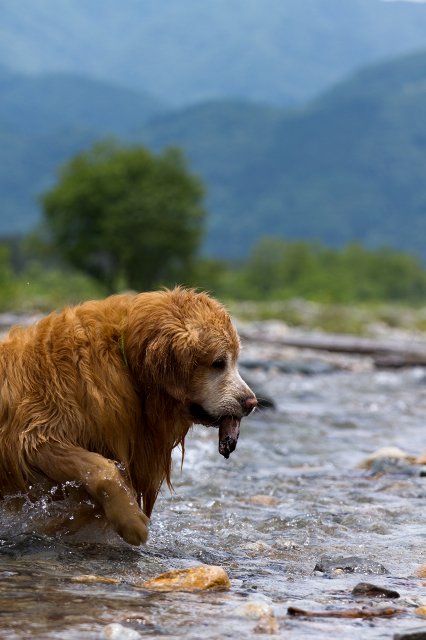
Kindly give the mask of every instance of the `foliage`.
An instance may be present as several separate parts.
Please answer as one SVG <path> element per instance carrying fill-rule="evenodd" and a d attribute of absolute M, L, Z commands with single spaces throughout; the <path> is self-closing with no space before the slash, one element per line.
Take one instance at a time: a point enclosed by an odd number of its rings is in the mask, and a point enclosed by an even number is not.
<path fill-rule="evenodd" d="M 170 148 L 157 157 L 142 147 L 124 148 L 112 142 L 97 143 L 88 153 L 78 154 L 61 169 L 57 185 L 43 196 L 42 200 L 47 228 L 55 248 L 69 264 L 93 277 L 111 291 L 123 286 L 138 289 L 147 289 L 177 281 L 190 276 L 193 260 L 203 233 L 204 212 L 201 205 L 203 190 L 200 180 L 189 174 L 181 152 Z"/>
<path fill-rule="evenodd" d="M 80 273 L 68 270 L 62 270 L 57 267 L 46 269 L 40 262 L 28 261 L 21 257 L 24 263 L 17 267 L 9 244 L 5 242 L 0 245 L 0 311 L 48 311 L 69 304 L 77 303 L 86 299 L 103 297 L 107 292 L 94 281 Z"/>
<path fill-rule="evenodd" d="M 208 272 L 204 271 L 204 279 L 198 279 L 201 285 L 210 288 L 220 296 L 236 300 L 246 300 L 269 301 L 302 298 L 313 301 L 336 303 L 373 302 L 384 301 L 417 304 L 426 303 L 426 270 L 419 258 L 387 248 L 372 250 L 355 243 L 347 245 L 341 249 L 333 249 L 316 242 L 298 241 L 292 242 L 274 238 L 262 238 L 255 246 L 245 262 L 233 268 L 215 268 L 215 278 L 209 280 Z"/>
<path fill-rule="evenodd" d="M 369 330 L 378 323 L 392 328 L 403 327 L 412 331 L 426 331 L 426 271 L 420 261 L 411 256 L 386 249 L 374 251 L 353 244 L 338 250 L 328 248 L 318 243 L 284 241 L 274 238 L 263 238 L 256 246 L 247 260 L 238 264 L 232 264 L 217 260 L 198 260 L 192 273 L 182 283 L 207 290 L 224 301 L 235 315 L 244 320 L 281 319 L 290 325 L 356 334 L 368 334 Z M 16 237 L 0 243 L 0 310 L 29 311 L 47 311 L 67 304 L 105 296 L 108 292 L 97 281 L 79 272 L 61 268 L 45 255 L 37 262 L 35 256 L 36 246 L 26 241 L 19 243 Z"/>

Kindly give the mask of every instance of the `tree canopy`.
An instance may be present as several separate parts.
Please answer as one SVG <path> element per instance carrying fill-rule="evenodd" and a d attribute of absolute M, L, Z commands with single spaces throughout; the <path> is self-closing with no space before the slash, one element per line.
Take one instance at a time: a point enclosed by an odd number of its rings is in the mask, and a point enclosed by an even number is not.
<path fill-rule="evenodd" d="M 57 184 L 41 197 L 47 232 L 52 245 L 68 263 L 94 277 L 111 291 L 123 286 L 141 290 L 174 283 L 188 277 L 203 234 L 205 214 L 202 204 L 204 189 L 199 179 L 188 171 L 185 160 L 179 150 L 171 148 L 156 156 L 143 147 L 123 147 L 112 141 L 98 143 L 88 151 L 75 156 L 60 170 Z"/>

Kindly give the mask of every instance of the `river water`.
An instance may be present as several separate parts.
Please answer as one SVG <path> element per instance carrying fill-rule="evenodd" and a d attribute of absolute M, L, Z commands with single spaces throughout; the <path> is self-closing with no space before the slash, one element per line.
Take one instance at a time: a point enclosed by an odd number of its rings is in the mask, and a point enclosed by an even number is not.
<path fill-rule="evenodd" d="M 426 603 L 425 580 L 415 576 L 417 569 L 426 562 L 426 480 L 424 467 L 399 461 L 380 462 L 368 470 L 358 466 L 374 450 L 393 445 L 417 456 L 426 449 L 426 370 L 380 371 L 364 366 L 313 375 L 285 374 L 274 370 L 249 372 L 277 401 L 277 409 L 259 411 L 243 421 L 238 446 L 228 461 L 218 455 L 217 431 L 196 426 L 188 439 L 183 470 L 176 454 L 173 495 L 165 487 L 153 513 L 148 544 L 140 549 L 132 548 L 113 535 L 88 530 L 69 540 L 45 537 L 31 533 L 32 519 L 50 510 L 46 500 L 16 515 L 1 513 L 0 538 L 0 638 L 32 638 L 89 639 L 109 637 L 144 637 L 175 639 L 252 638 L 257 621 L 248 615 L 248 603 L 271 608 L 279 629 L 274 637 L 298 639 L 313 638 L 365 639 L 392 638 L 395 632 L 426 625 L 426 620 L 413 613 L 416 607 Z M 231 590 L 212 593 L 151 593 L 135 586 L 144 580 L 171 569 L 193 567 L 199 564 L 221 565 L 231 579 Z M 395 606 L 405 611 L 392 618 L 346 619 L 293 617 L 286 614 L 289 606 L 318 611 L 365 607 Z M 352 596 L 353 586 L 366 581 L 398 591 L 399 600 Z M 353 572 L 313 570 L 321 558 L 358 557 Z M 88 573 L 120 580 L 115 584 L 80 584 L 72 579 Z M 105 632 L 111 622 L 121 624 L 119 636 L 108 636 Z"/>

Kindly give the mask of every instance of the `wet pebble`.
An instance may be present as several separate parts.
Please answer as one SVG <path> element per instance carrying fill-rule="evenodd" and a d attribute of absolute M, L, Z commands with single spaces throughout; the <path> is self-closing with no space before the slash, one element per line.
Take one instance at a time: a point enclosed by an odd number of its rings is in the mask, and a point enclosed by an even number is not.
<path fill-rule="evenodd" d="M 249 502 L 255 505 L 260 506 L 264 506 L 268 507 L 272 506 L 276 506 L 280 504 L 280 500 L 279 500 L 273 496 L 268 495 L 258 494 L 259 495 L 254 495 L 249 498 Z"/>
<path fill-rule="evenodd" d="M 106 626 L 103 631 L 103 637 L 107 640 L 138 640 L 143 637 L 136 631 L 130 628 L 128 628 L 118 623 L 111 623 Z"/>
<path fill-rule="evenodd" d="M 235 609 L 235 615 L 243 617 L 253 619 L 258 621 L 253 630 L 254 633 L 259 634 L 267 634 L 271 635 L 279 632 L 279 625 L 272 608 L 268 603 L 260 601 L 250 601 Z"/>
<path fill-rule="evenodd" d="M 384 447 L 377 450 L 361 461 L 358 465 L 358 468 L 371 469 L 377 461 L 390 460 L 400 460 L 404 461 L 408 463 L 412 463 L 415 461 L 415 457 L 397 447 Z"/>
<path fill-rule="evenodd" d="M 293 540 L 284 538 L 276 538 L 273 544 L 273 548 L 277 550 L 284 551 L 300 549 L 300 545 Z"/>
<path fill-rule="evenodd" d="M 418 577 L 425 578 L 426 578 L 426 564 L 422 565 L 417 569 L 415 573 Z"/>
<path fill-rule="evenodd" d="M 401 597 L 397 591 L 388 589 L 386 587 L 380 586 L 365 582 L 358 583 L 353 589 L 351 593 L 355 596 L 380 597 L 388 598 L 393 599 Z"/>
<path fill-rule="evenodd" d="M 243 617 L 254 619 L 259 619 L 264 617 L 273 615 L 273 611 L 271 605 L 265 602 L 259 601 L 250 601 L 238 607 L 235 611 L 236 615 Z"/>
<path fill-rule="evenodd" d="M 400 458 L 384 458 L 374 461 L 369 470 L 369 475 L 374 476 L 380 476 L 384 474 L 396 474 L 406 476 L 422 476 L 424 467 L 423 466 L 415 465 L 406 459 Z"/>
<path fill-rule="evenodd" d="M 187 569 L 173 570 L 160 575 L 154 578 L 134 586 L 150 590 L 159 591 L 191 591 L 214 590 L 224 590 L 230 588 L 230 580 L 224 569 L 218 566 L 213 566 L 204 565 Z"/>
<path fill-rule="evenodd" d="M 266 634 L 273 635 L 279 633 L 279 625 L 277 620 L 274 615 L 270 615 L 262 617 L 252 631 L 256 634 Z"/>
<path fill-rule="evenodd" d="M 344 573 L 384 574 L 389 574 L 388 570 L 381 564 L 375 561 L 369 559 L 356 556 L 342 557 L 333 557 L 323 556 L 316 564 L 314 568 L 314 572 L 318 572 L 329 575 Z"/>
<path fill-rule="evenodd" d="M 426 640 L 426 627 L 415 627 L 417 628 L 408 629 L 405 631 L 401 631 L 393 635 L 393 640 Z"/>
<path fill-rule="evenodd" d="M 272 549 L 269 545 L 259 540 L 260 541 L 250 542 L 243 545 L 242 544 L 242 548 L 251 554 L 257 555 L 270 553 Z"/>
<path fill-rule="evenodd" d="M 71 577 L 71 581 L 74 582 L 84 584 L 94 584 L 98 583 L 107 584 L 119 584 L 121 581 L 117 579 L 107 577 L 90 574 L 86 575 L 75 576 Z"/>

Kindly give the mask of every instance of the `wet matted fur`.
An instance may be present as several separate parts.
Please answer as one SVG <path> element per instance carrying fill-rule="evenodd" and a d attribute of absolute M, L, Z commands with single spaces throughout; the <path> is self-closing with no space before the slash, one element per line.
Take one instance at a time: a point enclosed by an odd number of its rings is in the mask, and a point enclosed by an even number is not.
<path fill-rule="evenodd" d="M 29 328 L 14 328 L 0 345 L 0 493 L 2 497 L 34 487 L 72 482 L 81 487 L 83 497 L 89 494 L 94 502 L 82 509 L 81 520 L 100 513 L 127 542 L 138 545 L 146 540 L 148 521 L 163 480 L 170 484 L 171 456 L 174 447 L 183 443 L 188 430 L 194 422 L 217 426 L 230 417 L 237 423 L 257 404 L 254 395 L 238 374 L 239 340 L 226 309 L 205 293 L 177 288 L 158 292 L 113 296 L 100 301 L 92 301 L 51 314 Z M 71 518 L 75 527 L 79 525 L 77 511 Z"/>

